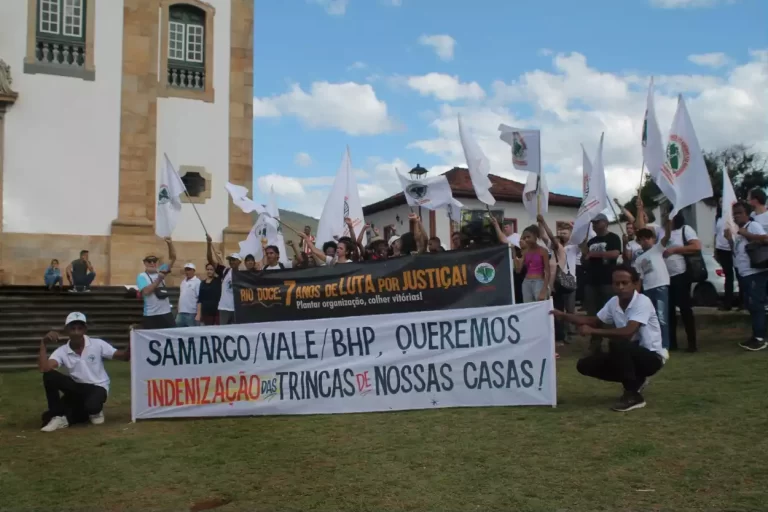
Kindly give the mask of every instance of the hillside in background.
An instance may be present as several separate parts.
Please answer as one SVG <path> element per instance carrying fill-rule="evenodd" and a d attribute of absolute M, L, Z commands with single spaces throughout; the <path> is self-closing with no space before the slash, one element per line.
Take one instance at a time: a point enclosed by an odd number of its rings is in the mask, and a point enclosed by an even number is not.
<path fill-rule="evenodd" d="M 280 219 L 283 223 L 300 232 L 308 225 L 311 229 L 313 234 L 316 232 L 319 220 L 290 210 L 280 209 Z M 283 228 L 283 230 L 285 241 L 293 240 L 297 245 L 299 241 L 299 237 L 292 230 Z M 253 218 L 255 223 L 258 216 L 256 214 Z"/>

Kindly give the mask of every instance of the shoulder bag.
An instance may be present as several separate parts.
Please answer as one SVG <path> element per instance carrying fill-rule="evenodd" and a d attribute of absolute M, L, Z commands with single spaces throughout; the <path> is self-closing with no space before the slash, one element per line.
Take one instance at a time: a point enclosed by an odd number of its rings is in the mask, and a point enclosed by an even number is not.
<path fill-rule="evenodd" d="M 702 253 L 700 250 L 692 254 L 683 255 L 686 265 L 686 275 L 688 276 L 692 283 L 699 283 L 707 281 L 708 277 L 708 272 L 703 257 Z M 687 245 L 687 240 L 685 235 L 685 231 L 688 226 L 684 225 L 681 231 L 683 243 L 683 247 Z"/>
<path fill-rule="evenodd" d="M 749 258 L 751 267 L 757 269 L 764 269 L 768 268 L 768 245 L 757 242 L 750 242 L 745 245 L 745 250 Z M 751 223 L 750 221 L 747 226 Z"/>
<path fill-rule="evenodd" d="M 557 265 L 556 266 L 556 271 L 555 284 L 562 292 L 567 293 L 575 291 L 577 287 L 576 277 L 571 274 L 568 264 L 567 253 L 565 257 L 566 271 L 563 271 L 559 264 L 558 252 L 556 249 L 554 252 Z M 563 248 L 565 252 L 564 246 Z"/>

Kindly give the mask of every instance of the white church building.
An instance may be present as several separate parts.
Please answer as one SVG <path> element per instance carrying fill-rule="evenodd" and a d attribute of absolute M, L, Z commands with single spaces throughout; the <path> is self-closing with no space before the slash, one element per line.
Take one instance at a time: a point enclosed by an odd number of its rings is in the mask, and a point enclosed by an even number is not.
<path fill-rule="evenodd" d="M 525 209 L 522 200 L 524 184 L 493 175 L 489 175 L 492 185 L 490 190 L 497 202 L 490 209 L 494 216 L 503 218 L 505 222 L 511 223 L 517 232 L 536 222 Z M 366 222 L 377 228 L 382 236 L 388 238 L 389 232 L 385 227 L 394 226 L 396 232 L 401 234 L 409 230 L 408 215 L 412 212 L 401 192 L 382 200 L 365 206 L 363 210 Z M 451 188 L 453 196 L 463 204 L 462 217 L 484 216 L 487 211 L 486 205 L 477 199 L 467 169 L 456 167 L 445 173 Z M 550 227 L 554 232 L 557 222 L 572 222 L 575 218 L 582 201 L 579 197 L 550 193 L 548 211 L 545 217 Z M 444 246 L 449 247 L 451 234 L 460 226 L 451 222 L 445 209 L 433 210 L 422 209 L 420 215 L 424 227 L 429 237 L 438 237 Z"/>
<path fill-rule="evenodd" d="M 125 284 L 134 282 L 145 254 L 153 251 L 166 258 L 165 244 L 155 236 L 155 212 L 164 153 L 175 164 L 192 197 L 184 202 L 194 202 L 210 234 L 223 251 L 235 251 L 250 228 L 251 218 L 230 204 L 225 186 L 227 181 L 252 188 L 253 0 L 1 0 L 0 5 L 0 181 L 2 200 L 0 211 L 0 267 L 4 284 L 41 284 L 45 267 L 56 257 L 64 267 L 84 249 L 88 250 L 97 275 L 95 284 Z M 190 204 L 185 204 L 174 235 L 179 261 L 205 261 L 205 234 Z"/>

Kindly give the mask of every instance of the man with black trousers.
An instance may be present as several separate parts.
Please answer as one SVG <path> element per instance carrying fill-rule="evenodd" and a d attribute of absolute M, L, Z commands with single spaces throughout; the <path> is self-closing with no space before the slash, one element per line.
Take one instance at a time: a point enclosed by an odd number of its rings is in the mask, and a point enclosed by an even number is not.
<path fill-rule="evenodd" d="M 594 316 L 600 311 L 614 294 L 614 289 L 612 285 L 612 273 L 622 250 L 622 241 L 619 236 L 608 231 L 608 218 L 602 213 L 594 217 L 592 224 L 596 236 L 591 237 L 582 249 L 582 264 L 586 269 L 586 282 L 584 302 L 587 315 Z M 602 337 L 598 335 L 592 335 L 590 342 L 590 352 L 600 352 L 602 344 Z"/>
<path fill-rule="evenodd" d="M 59 347 L 48 358 L 46 343 L 56 343 L 60 339 L 56 331 L 49 332 L 40 342 L 38 366 L 43 375 L 43 382 L 49 409 L 43 415 L 43 432 L 50 432 L 67 427 L 72 423 L 89 421 L 95 425 L 104 424 L 103 406 L 108 396 L 110 380 L 102 362 L 106 359 L 115 359 L 130 362 L 130 347 L 126 350 L 117 350 L 110 344 L 103 340 L 86 336 L 87 324 L 85 315 L 79 312 L 73 312 L 66 317 L 65 327 L 70 341 Z M 56 371 L 60 367 L 65 367 L 68 371 L 68 376 Z"/>
<path fill-rule="evenodd" d="M 618 412 L 625 412 L 646 406 L 646 402 L 640 392 L 648 385 L 648 378 L 658 372 L 666 362 L 660 326 L 652 301 L 646 296 L 637 292 L 641 280 L 636 270 L 630 266 L 621 265 L 612 269 L 612 285 L 616 295 L 594 316 L 567 314 L 557 310 L 551 311 L 555 318 L 581 326 L 579 330 L 582 335 L 594 335 L 611 338 L 608 353 L 597 352 L 578 360 L 577 370 L 583 375 L 611 382 L 621 382 L 624 389 L 622 396 L 612 409 Z"/>

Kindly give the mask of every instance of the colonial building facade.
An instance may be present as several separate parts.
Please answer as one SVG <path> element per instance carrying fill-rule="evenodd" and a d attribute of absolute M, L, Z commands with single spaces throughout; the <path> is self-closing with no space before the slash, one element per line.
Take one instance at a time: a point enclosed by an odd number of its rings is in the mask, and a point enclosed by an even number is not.
<path fill-rule="evenodd" d="M 250 217 L 231 205 L 224 185 L 227 181 L 252 188 L 253 0 L 4 0 L 0 2 L 0 181 L 2 188 L 0 267 L 4 284 L 37 284 L 53 257 L 65 266 L 85 248 L 97 273 L 96 284 L 132 284 L 148 251 L 165 257 L 165 243 L 155 236 L 156 204 L 164 153 L 175 164 L 189 191 L 174 236 L 179 260 L 205 261 L 205 234 L 190 203 L 194 203 L 221 252 L 234 252 L 250 228 Z"/>

